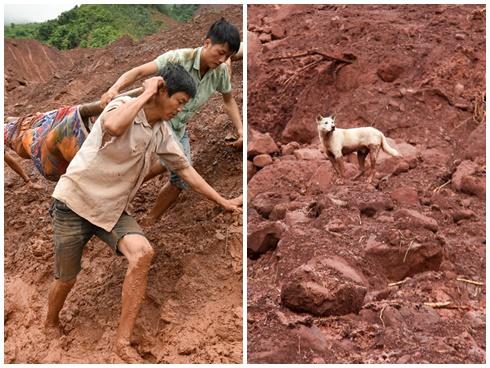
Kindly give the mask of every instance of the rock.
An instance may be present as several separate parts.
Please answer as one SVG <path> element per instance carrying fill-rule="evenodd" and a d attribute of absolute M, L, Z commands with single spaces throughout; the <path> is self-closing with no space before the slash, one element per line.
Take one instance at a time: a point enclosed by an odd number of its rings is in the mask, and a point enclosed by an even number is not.
<path fill-rule="evenodd" d="M 391 194 L 391 198 L 395 201 L 402 205 L 406 205 L 410 206 L 413 205 L 415 206 L 419 204 L 419 200 L 417 190 L 414 188 L 406 187 L 402 187 L 394 190 Z"/>
<path fill-rule="evenodd" d="M 461 96 L 464 91 L 464 85 L 463 85 L 460 83 L 456 83 L 456 85 L 454 87 L 454 91 L 457 96 Z"/>
<path fill-rule="evenodd" d="M 273 161 L 271 156 L 268 154 L 262 154 L 255 156 L 253 159 L 253 164 L 257 167 L 262 168 L 268 165 L 272 164 Z"/>
<path fill-rule="evenodd" d="M 267 219 L 273 208 L 280 202 L 285 199 L 279 194 L 274 192 L 264 192 L 266 193 L 261 193 L 256 196 L 251 202 L 251 207 L 257 211 L 262 217 Z"/>
<path fill-rule="evenodd" d="M 310 220 L 306 215 L 304 211 L 300 210 L 294 210 L 296 211 L 287 212 L 285 216 L 284 222 L 289 226 L 295 227 L 298 223 L 299 224 L 305 223 L 310 221 Z"/>
<path fill-rule="evenodd" d="M 306 189 L 306 185 L 309 181 L 313 173 L 317 168 L 319 164 L 311 161 L 284 160 L 280 160 L 259 170 L 248 183 L 248 196 L 251 199 L 258 194 L 264 192 L 272 191 L 288 193 L 299 192 Z"/>
<path fill-rule="evenodd" d="M 461 185 L 461 192 L 468 194 L 474 195 L 481 199 L 485 199 L 486 187 L 485 178 L 476 177 L 472 176 L 466 176 L 462 178 Z"/>
<path fill-rule="evenodd" d="M 415 229 L 421 227 L 425 228 L 434 232 L 438 232 L 438 223 L 434 218 L 426 216 L 414 210 L 408 209 L 403 208 L 395 212 L 394 215 L 395 220 L 397 223 L 397 227 L 401 229 Z"/>
<path fill-rule="evenodd" d="M 247 63 L 248 73 L 251 75 L 257 75 L 259 71 L 260 67 L 260 57 L 262 53 L 262 44 L 259 38 L 255 32 L 247 31 L 247 49 L 248 47 Z"/>
<path fill-rule="evenodd" d="M 392 82 L 396 80 L 403 72 L 404 70 L 403 66 L 394 64 L 385 64 L 380 67 L 377 71 L 377 75 L 385 82 Z"/>
<path fill-rule="evenodd" d="M 261 43 L 266 43 L 271 41 L 272 39 L 271 35 L 268 33 L 262 33 L 259 35 L 259 39 Z"/>
<path fill-rule="evenodd" d="M 482 123 L 477 126 L 468 137 L 464 154 L 464 158 L 468 160 L 474 160 L 478 158 L 485 158 L 486 142 L 486 124 Z"/>
<path fill-rule="evenodd" d="M 278 153 L 279 150 L 276 144 L 272 138 L 268 133 L 264 134 L 254 130 L 255 129 L 249 129 L 248 151 L 248 157 L 252 158 L 257 155 L 264 154 L 271 154 Z"/>
<path fill-rule="evenodd" d="M 470 219 L 476 217 L 476 213 L 471 210 L 467 209 L 460 209 L 452 212 L 452 215 L 451 213 L 454 222 L 456 223 L 462 220 Z"/>
<path fill-rule="evenodd" d="M 347 229 L 347 226 L 339 219 L 332 219 L 325 227 L 325 229 L 332 232 L 341 233 Z"/>
<path fill-rule="evenodd" d="M 455 37 L 456 40 L 464 40 L 466 38 L 465 34 L 461 33 L 456 33 L 454 37 Z"/>
<path fill-rule="evenodd" d="M 282 141 L 287 142 L 293 141 L 303 143 L 309 143 L 316 137 L 318 137 L 317 127 L 315 121 L 315 116 L 313 112 L 307 113 L 300 111 L 296 111 L 291 118 L 287 123 L 285 128 L 282 133 L 281 137 Z"/>
<path fill-rule="evenodd" d="M 294 152 L 295 157 L 299 160 L 323 160 L 324 156 L 322 152 L 319 151 L 321 150 L 308 148 L 302 148 L 304 149 L 299 149 L 295 151 Z"/>
<path fill-rule="evenodd" d="M 283 156 L 285 155 L 289 155 L 293 154 L 295 150 L 296 150 L 300 147 L 299 143 L 292 141 L 294 142 L 290 142 L 287 144 L 282 146 L 281 148 L 281 152 Z"/>
<path fill-rule="evenodd" d="M 312 351 L 323 352 L 327 349 L 327 338 L 317 326 L 314 325 L 310 327 L 300 326 L 298 332 L 298 336 L 301 340 L 303 345 L 303 349 L 314 350 Z"/>
<path fill-rule="evenodd" d="M 395 247 L 375 241 L 372 237 L 366 242 L 365 255 L 367 258 L 371 259 L 382 267 L 386 276 L 391 280 L 398 281 L 414 274 L 431 270 L 439 270 L 443 256 L 443 249 L 441 245 L 435 242 L 431 243 L 421 244 L 413 242 L 401 247 Z"/>
<path fill-rule="evenodd" d="M 444 166 L 446 165 L 449 158 L 447 154 L 436 148 L 432 148 L 430 149 L 426 149 L 422 151 L 421 152 L 421 156 L 423 161 L 427 164 L 433 166 Z"/>
<path fill-rule="evenodd" d="M 275 23 L 274 22 L 271 28 L 271 36 L 272 40 L 275 40 L 284 38 L 286 35 L 286 29 L 279 24 Z"/>
<path fill-rule="evenodd" d="M 247 236 L 247 255 L 249 258 L 256 259 L 262 254 L 276 247 L 285 229 L 284 225 L 279 222 L 264 221 L 255 226 L 249 226 L 249 230 Z"/>
<path fill-rule="evenodd" d="M 291 202 L 287 203 L 281 203 L 275 206 L 269 216 L 269 219 L 274 220 L 278 220 L 283 219 L 286 217 L 286 213 L 289 211 L 293 211 L 298 209 L 302 207 L 304 203 L 298 202 Z"/>
<path fill-rule="evenodd" d="M 376 199 L 365 201 L 360 202 L 358 205 L 361 214 L 368 217 L 372 217 L 378 212 L 389 210 L 393 210 L 393 203 L 389 200 L 384 199 Z"/>
<path fill-rule="evenodd" d="M 247 160 L 247 181 L 251 181 L 250 180 L 256 172 L 257 171 L 256 168 L 251 161 Z"/>
<path fill-rule="evenodd" d="M 356 270 L 340 257 L 330 258 L 320 257 L 315 258 L 293 270 L 281 291 L 281 300 L 283 305 L 294 311 L 305 312 L 318 316 L 342 315 L 352 313 L 358 313 L 362 306 L 367 289 L 363 284 L 364 278 L 361 272 Z"/>
<path fill-rule="evenodd" d="M 326 193 L 331 189 L 331 185 L 334 179 L 335 174 L 330 163 L 325 163 L 320 165 L 311 177 L 307 187 L 308 187 L 309 191 L 315 193 Z"/>
<path fill-rule="evenodd" d="M 452 180 L 451 184 L 454 190 L 459 191 L 461 191 L 462 183 L 463 178 L 469 176 L 470 176 L 477 172 L 478 166 L 473 161 L 465 160 L 460 163 L 455 171 L 452 176 Z"/>

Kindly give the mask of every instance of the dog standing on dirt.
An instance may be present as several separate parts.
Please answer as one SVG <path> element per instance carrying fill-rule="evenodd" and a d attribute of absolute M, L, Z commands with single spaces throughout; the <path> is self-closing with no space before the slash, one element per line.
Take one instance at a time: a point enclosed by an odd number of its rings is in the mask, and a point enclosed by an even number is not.
<path fill-rule="evenodd" d="M 335 116 L 324 117 L 317 115 L 317 127 L 320 140 L 324 148 L 326 154 L 343 183 L 344 175 L 344 171 L 343 156 L 351 153 L 356 152 L 358 159 L 360 172 L 354 178 L 354 180 L 365 174 L 365 160 L 368 154 L 370 158 L 370 173 L 366 182 L 371 183 L 375 174 L 375 166 L 379 150 L 382 149 L 388 154 L 395 157 L 401 157 L 401 154 L 396 150 L 388 145 L 387 141 L 382 132 L 372 127 L 366 127 L 346 129 L 335 128 Z"/>

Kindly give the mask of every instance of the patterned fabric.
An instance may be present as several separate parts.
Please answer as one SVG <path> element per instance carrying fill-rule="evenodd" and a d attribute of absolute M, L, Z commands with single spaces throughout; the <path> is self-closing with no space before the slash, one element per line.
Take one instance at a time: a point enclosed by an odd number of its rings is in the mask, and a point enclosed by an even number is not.
<path fill-rule="evenodd" d="M 78 110 L 78 106 L 68 106 L 52 111 L 21 117 L 5 124 L 4 129 L 4 140 L 5 146 L 10 147 L 22 158 L 31 158 L 40 173 L 49 180 L 56 181 L 65 173 L 69 163 L 81 147 L 88 134 Z"/>
<path fill-rule="evenodd" d="M 194 49 L 180 49 L 166 52 L 158 57 L 155 61 L 159 74 L 168 62 L 179 64 L 188 71 L 195 82 L 197 87 L 197 91 L 196 96 L 189 101 L 184 107 L 183 111 L 177 114 L 174 118 L 169 121 L 178 139 L 181 140 L 185 132 L 187 122 L 211 96 L 216 91 L 223 94 L 232 92 L 231 80 L 228 69 L 224 63 L 220 65 L 215 69 L 208 70 L 202 78 L 200 74 L 200 58 L 203 47 L 199 47 Z"/>

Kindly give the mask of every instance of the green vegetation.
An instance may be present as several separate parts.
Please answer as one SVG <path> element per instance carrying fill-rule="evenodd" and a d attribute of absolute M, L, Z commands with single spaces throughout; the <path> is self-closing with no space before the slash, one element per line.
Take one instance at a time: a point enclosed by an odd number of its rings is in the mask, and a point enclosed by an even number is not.
<path fill-rule="evenodd" d="M 104 5 L 85 5 L 77 6 L 71 10 L 63 13 L 56 19 L 41 23 L 17 24 L 12 24 L 4 26 L 4 36 L 10 38 L 22 38 L 35 39 L 60 49 L 69 49 L 77 47 L 102 47 L 127 34 L 135 40 L 156 32 L 165 25 L 162 20 L 162 13 L 167 15 L 179 21 L 185 21 L 192 17 L 198 6 L 189 4 L 179 5 L 129 5 L 123 4 L 113 5 L 108 4 Z"/>

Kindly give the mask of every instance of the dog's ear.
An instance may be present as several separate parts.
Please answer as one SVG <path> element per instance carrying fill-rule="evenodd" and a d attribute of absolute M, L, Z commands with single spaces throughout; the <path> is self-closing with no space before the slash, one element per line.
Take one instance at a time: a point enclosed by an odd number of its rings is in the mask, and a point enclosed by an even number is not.
<path fill-rule="evenodd" d="M 324 118 L 320 115 L 322 114 L 318 114 L 316 118 L 317 123 L 320 123 L 323 119 Z"/>
<path fill-rule="evenodd" d="M 334 122 L 336 118 L 336 113 L 334 113 L 334 115 L 333 113 L 331 117 Z"/>

